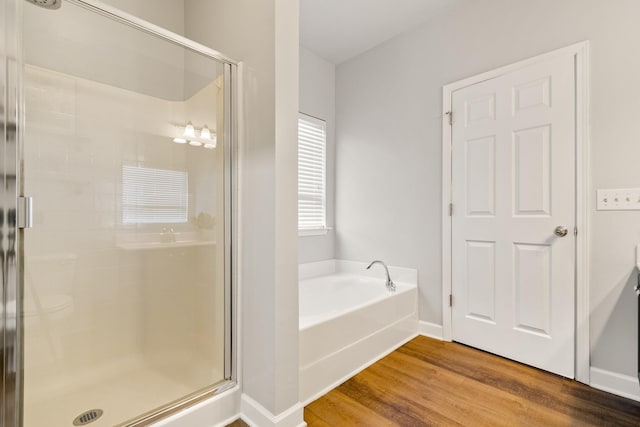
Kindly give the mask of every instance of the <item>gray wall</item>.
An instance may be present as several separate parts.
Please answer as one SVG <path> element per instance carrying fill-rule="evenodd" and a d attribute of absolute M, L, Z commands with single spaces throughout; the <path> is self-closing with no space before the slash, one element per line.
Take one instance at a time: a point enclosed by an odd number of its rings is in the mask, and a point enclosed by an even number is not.
<path fill-rule="evenodd" d="M 638 51 L 640 2 L 633 0 L 465 0 L 442 16 L 409 33 L 397 37 L 337 67 L 336 74 L 336 258 L 363 261 L 380 258 L 393 265 L 419 268 L 420 287 L 419 307 L 421 320 L 441 324 L 441 88 L 445 84 L 583 40 L 591 40 L 591 193 L 597 188 L 640 187 L 640 131 L 634 127 L 640 114 L 639 56 Z M 637 348 L 636 298 L 633 293 L 635 245 L 640 242 L 640 212 L 595 212 L 595 200 L 591 208 L 591 238 L 590 287 L 592 366 L 628 375 L 635 375 Z"/>
<path fill-rule="evenodd" d="M 301 46 L 300 51 L 300 74 L 299 89 L 300 103 L 299 107 L 301 112 L 326 121 L 327 129 L 327 217 L 327 227 L 334 227 L 335 177 L 335 65 L 323 59 Z M 304 263 L 331 259 L 335 258 L 334 239 L 335 229 L 329 229 L 326 235 L 310 236 L 299 236 L 299 263 Z"/>

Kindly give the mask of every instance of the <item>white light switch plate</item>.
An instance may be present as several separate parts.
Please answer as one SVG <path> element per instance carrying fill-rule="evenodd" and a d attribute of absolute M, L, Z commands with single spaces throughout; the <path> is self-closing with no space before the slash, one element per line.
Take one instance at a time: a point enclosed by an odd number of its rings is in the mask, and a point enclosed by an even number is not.
<path fill-rule="evenodd" d="M 597 190 L 597 210 L 640 210 L 640 188 L 629 188 L 625 189 L 607 189 Z"/>

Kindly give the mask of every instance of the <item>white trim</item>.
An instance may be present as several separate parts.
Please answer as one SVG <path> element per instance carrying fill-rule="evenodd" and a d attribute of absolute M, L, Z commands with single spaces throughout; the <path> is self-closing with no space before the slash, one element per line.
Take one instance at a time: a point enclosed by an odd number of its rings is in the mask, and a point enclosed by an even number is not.
<path fill-rule="evenodd" d="M 589 88 L 589 42 L 585 41 L 576 47 L 576 183 L 576 227 L 578 231 L 576 238 L 576 310 L 575 355 L 576 359 L 575 372 L 575 379 L 586 384 L 590 383 L 589 368 L 590 364 L 589 297 L 590 281 L 589 277 L 590 213 L 591 199 L 590 190 L 590 128 L 589 113 L 590 109 Z"/>
<path fill-rule="evenodd" d="M 273 414 L 259 403 L 246 394 L 242 394 L 241 399 L 241 417 L 249 426 L 270 427 L 306 427 L 306 423 L 303 419 L 303 410 L 304 408 L 300 402 L 297 403 L 281 413 L 277 415 Z"/>
<path fill-rule="evenodd" d="M 452 341 L 452 312 L 449 302 L 452 286 L 451 279 L 451 238 L 452 224 L 448 206 L 451 202 L 451 175 L 452 171 L 451 140 L 451 128 L 448 114 L 451 110 L 451 98 L 453 91 L 500 76 L 518 69 L 557 57 L 570 55 L 575 58 L 576 72 L 576 225 L 579 231 L 576 241 L 576 330 L 575 334 L 576 346 L 575 373 L 577 381 L 589 383 L 589 272 L 588 268 L 589 240 L 589 174 L 590 170 L 589 157 L 589 97 L 588 64 L 589 41 L 584 41 L 541 55 L 537 56 L 443 86 L 442 138 L 442 267 L 443 281 L 442 290 L 443 340 Z"/>
<path fill-rule="evenodd" d="M 617 373 L 594 367 L 590 368 L 591 387 L 637 401 L 640 401 L 640 386 L 637 378 L 633 376 L 629 376 Z"/>
<path fill-rule="evenodd" d="M 238 385 L 243 388 L 243 378 L 244 352 L 243 348 L 244 332 L 243 318 L 244 306 L 244 279 L 243 272 L 244 268 L 242 255 L 244 251 L 244 229 L 240 214 L 244 212 L 243 201 L 245 194 L 245 185 L 244 181 L 245 169 L 246 122 L 245 111 L 245 90 L 244 79 L 246 75 L 246 66 L 244 62 L 239 62 L 236 75 L 237 82 L 235 95 L 232 99 L 237 102 L 237 111 L 233 128 L 236 132 L 235 144 L 231 153 L 236 159 L 231 161 L 235 168 L 232 182 L 235 182 L 235 188 L 232 194 L 236 197 L 231 203 L 235 210 L 231 219 L 236 222 L 234 247 L 232 254 L 233 258 L 232 271 L 235 276 L 235 292 L 231 295 L 236 299 L 233 307 L 235 311 L 232 315 L 232 321 L 235 325 L 235 339 L 232 339 L 232 362 L 236 366 L 231 368 Z M 240 404 L 240 396 L 237 407 L 239 414 Z"/>
<path fill-rule="evenodd" d="M 443 339 L 446 341 L 452 341 L 452 311 L 449 303 L 452 290 L 452 255 L 451 251 L 452 245 L 452 216 L 450 215 L 452 170 L 452 127 L 449 122 L 452 103 L 452 93 L 455 89 L 449 85 L 443 86 L 442 143 L 442 238 L 442 277 L 443 281 L 442 286 L 442 313 Z"/>
<path fill-rule="evenodd" d="M 419 321 L 418 329 L 418 333 L 423 336 L 424 336 L 439 340 L 444 340 L 443 331 L 443 326 L 434 323 L 423 321 Z"/>
<path fill-rule="evenodd" d="M 331 228 L 325 227 L 324 228 L 306 229 L 298 229 L 298 236 L 301 237 L 315 236 L 326 235 L 330 229 Z"/>

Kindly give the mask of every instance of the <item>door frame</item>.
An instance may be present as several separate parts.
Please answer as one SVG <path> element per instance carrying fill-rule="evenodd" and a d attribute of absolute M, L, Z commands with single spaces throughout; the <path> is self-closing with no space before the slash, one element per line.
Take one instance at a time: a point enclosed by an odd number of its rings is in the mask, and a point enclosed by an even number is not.
<path fill-rule="evenodd" d="M 575 196 L 576 216 L 575 220 L 577 231 L 575 253 L 575 379 L 589 385 L 590 346 L 589 339 L 589 223 L 590 219 L 589 210 L 590 203 L 589 122 L 589 41 L 584 41 L 464 79 L 443 86 L 442 117 L 442 270 L 443 279 L 442 286 L 443 340 L 452 342 L 452 308 L 449 303 L 452 290 L 452 219 L 450 213 L 452 172 L 452 155 L 451 151 L 452 137 L 451 117 L 452 95 L 454 91 L 491 79 L 498 77 L 513 71 L 558 57 L 573 57 L 575 65 L 576 103 L 575 153 L 576 169 L 576 192 Z"/>

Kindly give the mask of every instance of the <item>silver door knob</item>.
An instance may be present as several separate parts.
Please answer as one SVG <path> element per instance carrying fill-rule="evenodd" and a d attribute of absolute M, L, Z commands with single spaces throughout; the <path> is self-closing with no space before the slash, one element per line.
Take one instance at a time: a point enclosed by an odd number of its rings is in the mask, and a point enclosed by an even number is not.
<path fill-rule="evenodd" d="M 568 231 L 566 227 L 562 226 L 559 226 L 555 228 L 554 232 L 556 236 L 563 237 L 567 235 L 568 233 Z"/>

